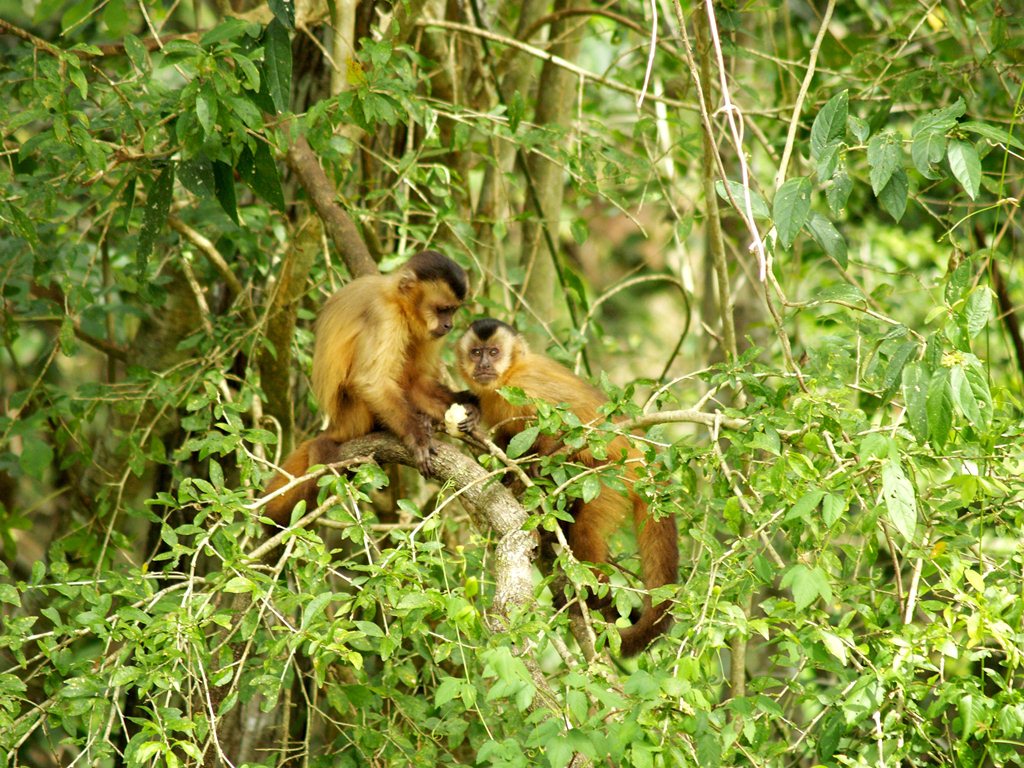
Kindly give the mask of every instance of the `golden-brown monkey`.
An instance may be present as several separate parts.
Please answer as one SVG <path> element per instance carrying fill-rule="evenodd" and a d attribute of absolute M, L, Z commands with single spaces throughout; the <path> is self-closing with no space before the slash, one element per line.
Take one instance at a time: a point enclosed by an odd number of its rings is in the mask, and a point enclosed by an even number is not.
<path fill-rule="evenodd" d="M 441 340 L 452 328 L 453 316 L 467 294 L 467 276 L 458 264 L 436 251 L 419 252 L 392 274 L 358 277 L 336 292 L 325 304 L 316 321 L 312 381 L 315 398 L 330 421 L 323 434 L 304 443 L 288 456 L 282 468 L 288 475 L 301 476 L 309 466 L 334 461 L 338 444 L 385 427 L 404 442 L 421 472 L 429 471 L 433 422 L 442 420 L 446 409 L 461 398 L 438 381 L 438 364 Z M 309 509 L 317 502 L 317 483 L 308 480 L 267 503 L 266 515 L 278 523 L 286 522 L 296 502 L 304 498 Z M 271 493 L 289 482 L 285 474 L 277 474 L 266 489 Z"/>
<path fill-rule="evenodd" d="M 497 392 L 504 387 L 519 387 L 530 399 L 566 404 L 584 424 L 602 421 L 599 410 L 607 401 L 601 392 L 549 357 L 530 351 L 524 338 L 511 326 L 489 318 L 475 321 L 457 344 L 458 367 L 471 392 L 479 398 L 480 419 L 494 430 L 496 442 L 503 445 L 529 425 L 537 414 L 534 405 L 512 405 Z M 608 562 L 608 539 L 631 510 L 637 537 L 644 585 L 649 589 L 676 582 L 678 577 L 679 555 L 675 520 L 670 517 L 652 518 L 643 500 L 632 489 L 625 494 L 603 486 L 597 497 L 588 502 L 577 500 L 572 510 L 573 520 L 566 533 L 571 550 L 578 560 L 594 563 Z M 621 647 L 624 655 L 633 655 L 641 651 L 669 625 L 670 619 L 667 602 L 652 606 L 649 596 L 645 596 L 643 613 L 632 626 L 621 631 Z M 637 459 L 638 453 L 623 436 L 612 440 L 608 447 L 609 456 Z M 563 447 L 556 436 L 540 435 L 532 447 L 535 452 L 547 456 Z M 587 448 L 572 453 L 572 458 L 589 467 L 601 464 Z"/>

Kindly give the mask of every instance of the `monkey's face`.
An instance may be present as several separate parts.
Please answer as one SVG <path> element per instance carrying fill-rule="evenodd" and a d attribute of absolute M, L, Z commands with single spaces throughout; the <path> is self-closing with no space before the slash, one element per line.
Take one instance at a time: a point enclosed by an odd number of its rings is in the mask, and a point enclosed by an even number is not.
<path fill-rule="evenodd" d="M 445 283 L 432 282 L 424 283 L 419 303 L 419 314 L 430 337 L 435 338 L 440 338 L 446 335 L 452 330 L 454 314 L 459 308 L 461 303 Z"/>
<path fill-rule="evenodd" d="M 457 348 L 459 371 L 471 389 L 478 391 L 498 388 L 503 385 L 503 378 L 511 365 L 515 338 L 504 329 L 500 329 L 484 340 L 471 329 L 460 340 Z"/>

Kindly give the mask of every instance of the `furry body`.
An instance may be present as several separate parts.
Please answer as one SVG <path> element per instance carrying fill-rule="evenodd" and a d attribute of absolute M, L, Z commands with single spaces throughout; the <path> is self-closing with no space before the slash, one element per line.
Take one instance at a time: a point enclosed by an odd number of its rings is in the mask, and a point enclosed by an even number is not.
<path fill-rule="evenodd" d="M 323 307 L 316 322 L 312 380 L 314 394 L 329 423 L 323 434 L 301 444 L 285 461 L 282 468 L 287 475 L 300 476 L 312 465 L 333 461 L 339 444 L 384 427 L 404 441 L 421 473 L 429 470 L 433 424 L 458 397 L 438 381 L 439 357 L 443 337 L 451 330 L 453 314 L 467 295 L 466 273 L 456 263 L 434 251 L 424 251 L 412 257 L 401 269 L 391 274 L 356 278 L 334 294 Z M 316 502 L 317 485 L 308 480 L 267 503 L 266 514 L 278 524 L 285 522 L 297 501 L 305 499 L 310 509 Z M 277 474 L 266 490 L 272 492 L 289 482 L 286 474 Z"/>
<path fill-rule="evenodd" d="M 494 430 L 496 442 L 504 446 L 537 416 L 534 405 L 511 405 L 497 391 L 504 386 L 521 388 L 529 398 L 554 403 L 566 403 L 583 423 L 600 423 L 603 419 L 598 410 L 607 400 L 601 392 L 549 357 L 531 351 L 523 338 L 510 326 L 491 319 L 477 320 L 457 344 L 459 369 L 471 392 L 478 397 L 481 420 Z M 649 589 L 675 582 L 678 577 L 679 554 L 675 520 L 669 516 L 655 519 L 648 515 L 647 506 L 635 492 L 622 493 L 602 485 L 599 495 L 589 502 L 577 501 L 573 509 L 573 520 L 565 534 L 576 559 L 593 563 L 608 563 L 608 540 L 630 514 L 637 534 L 644 585 Z M 670 621 L 667 603 L 652 605 L 649 597 L 645 596 L 643 613 L 632 626 L 621 631 L 623 653 L 628 656 L 638 653 L 667 628 Z M 620 435 L 609 443 L 608 452 L 610 456 L 638 459 L 640 454 Z M 543 456 L 561 450 L 563 444 L 554 436 L 540 434 L 532 449 Z M 600 465 L 588 448 L 572 453 L 572 458 L 589 467 Z"/>

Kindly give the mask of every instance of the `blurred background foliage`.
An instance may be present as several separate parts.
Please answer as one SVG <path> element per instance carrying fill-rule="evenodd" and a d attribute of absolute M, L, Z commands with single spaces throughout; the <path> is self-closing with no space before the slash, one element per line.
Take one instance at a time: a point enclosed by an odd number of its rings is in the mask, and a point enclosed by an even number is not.
<path fill-rule="evenodd" d="M 1013 2 L 647 2 L 327 2 L 0 0 L 0 284 L 3 299 L 0 440 L 0 747 L 9 765 L 637 765 L 1008 765 L 1024 763 L 1022 665 L 1022 417 L 1021 109 L 1023 20 Z M 321 523 L 287 532 L 270 552 L 255 500 L 284 452 L 321 426 L 308 386 L 313 317 L 327 295 L 371 263 L 387 271 L 424 246 L 441 249 L 469 270 L 473 297 L 460 322 L 487 314 L 517 323 L 534 344 L 607 389 L 615 417 L 644 418 L 650 506 L 678 518 L 683 561 L 670 634 L 635 662 L 606 653 L 585 664 L 539 573 L 536 603 L 493 623 L 495 557 L 447 487 L 369 464 L 326 483 Z M 614 600 L 628 613 L 637 566 L 631 534 L 623 532 Z M 583 488 L 563 476 L 563 491 L 527 501 L 541 526 Z M 599 649 L 617 637 L 599 622 Z"/>

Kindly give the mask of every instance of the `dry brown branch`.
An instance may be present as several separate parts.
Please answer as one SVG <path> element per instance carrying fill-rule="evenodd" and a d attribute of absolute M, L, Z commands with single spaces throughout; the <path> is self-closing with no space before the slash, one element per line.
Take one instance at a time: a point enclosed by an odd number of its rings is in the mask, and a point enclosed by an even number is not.
<path fill-rule="evenodd" d="M 495 578 L 498 585 L 494 600 L 495 609 L 504 615 L 514 606 L 533 602 L 533 585 L 531 565 L 536 549 L 536 534 L 523 531 L 529 515 L 501 483 L 493 482 L 490 474 L 474 460 L 448 444 L 437 442 L 432 464 L 433 477 L 458 489 L 459 497 L 474 519 L 483 520 L 499 537 L 496 549 L 499 556 Z M 371 458 L 382 464 L 398 463 L 413 466 L 408 452 L 398 439 L 386 433 L 378 432 L 348 442 L 340 446 L 337 453 L 341 463 Z M 314 509 L 295 525 L 307 525 L 319 516 Z"/>
<path fill-rule="evenodd" d="M 337 201 L 337 193 L 305 138 L 299 136 L 288 150 L 286 160 L 307 193 L 314 208 L 323 221 L 327 232 L 353 277 L 376 274 L 378 269 L 353 220 Z"/>

